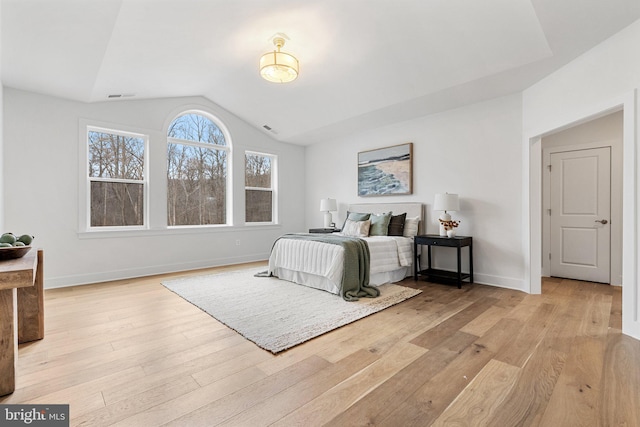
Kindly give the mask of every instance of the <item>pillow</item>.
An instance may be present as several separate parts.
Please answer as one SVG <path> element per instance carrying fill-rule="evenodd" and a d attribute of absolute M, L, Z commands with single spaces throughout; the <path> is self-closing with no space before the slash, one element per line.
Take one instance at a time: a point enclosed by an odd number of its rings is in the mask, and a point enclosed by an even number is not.
<path fill-rule="evenodd" d="M 377 214 L 371 214 L 370 218 L 371 224 L 369 232 L 369 236 L 387 236 L 388 234 L 389 223 L 391 218 L 391 212 L 387 213 Z"/>
<path fill-rule="evenodd" d="M 351 212 L 347 211 L 347 215 L 345 221 L 345 223 L 343 223 L 342 229 L 344 229 L 346 222 L 347 219 L 355 221 L 363 221 L 368 220 L 370 219 L 370 215 L 369 213 L 365 213 Z"/>
<path fill-rule="evenodd" d="M 404 228 L 405 227 L 406 213 L 398 215 L 391 215 L 387 235 L 392 236 L 403 236 Z"/>
<path fill-rule="evenodd" d="M 403 232 L 403 236 L 406 237 L 413 237 L 417 235 L 420 218 L 421 217 L 417 216 L 413 218 L 406 218 Z"/>
<path fill-rule="evenodd" d="M 370 220 L 362 221 L 355 221 L 347 219 L 340 234 L 347 236 L 360 237 L 367 237 L 369 234 L 370 224 L 371 224 Z"/>

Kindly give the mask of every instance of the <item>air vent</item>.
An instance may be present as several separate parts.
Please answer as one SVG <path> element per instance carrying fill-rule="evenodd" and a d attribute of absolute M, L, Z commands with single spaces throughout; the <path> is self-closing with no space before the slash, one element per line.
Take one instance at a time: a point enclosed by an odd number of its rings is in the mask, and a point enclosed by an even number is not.
<path fill-rule="evenodd" d="M 123 97 L 124 98 L 129 97 L 133 97 L 136 95 L 134 94 L 109 94 L 107 97 L 110 99 L 119 98 Z"/>
<path fill-rule="evenodd" d="M 270 126 L 266 124 L 265 123 L 262 127 L 266 130 L 273 134 L 277 135 L 279 133 L 275 130 Z"/>

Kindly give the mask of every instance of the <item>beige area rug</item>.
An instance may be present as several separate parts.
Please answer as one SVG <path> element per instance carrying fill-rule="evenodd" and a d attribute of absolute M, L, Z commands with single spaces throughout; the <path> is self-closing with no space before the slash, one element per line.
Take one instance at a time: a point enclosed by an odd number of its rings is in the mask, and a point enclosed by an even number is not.
<path fill-rule="evenodd" d="M 163 282 L 164 286 L 261 347 L 275 354 L 330 331 L 382 310 L 421 293 L 416 289 L 390 284 L 380 286 L 381 295 L 376 298 L 363 298 L 354 302 L 347 302 L 337 295 L 271 277 L 253 277 L 260 270 L 252 269 L 228 273 L 180 278 Z"/>

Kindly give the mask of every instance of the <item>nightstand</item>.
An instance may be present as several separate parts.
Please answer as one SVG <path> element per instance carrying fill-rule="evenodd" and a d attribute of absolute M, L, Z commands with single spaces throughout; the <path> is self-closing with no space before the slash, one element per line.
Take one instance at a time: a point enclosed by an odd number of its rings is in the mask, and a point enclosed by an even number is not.
<path fill-rule="evenodd" d="M 312 228 L 314 229 L 309 229 L 309 233 L 323 233 L 327 234 L 337 232 L 341 231 L 339 230 L 341 229 L 333 228 Z"/>
<path fill-rule="evenodd" d="M 473 281 L 473 266 L 472 243 L 472 237 L 466 236 L 445 237 L 438 235 L 419 235 L 414 237 L 414 279 L 417 280 L 419 276 L 424 276 L 434 280 L 441 279 L 450 281 L 454 280 L 460 290 L 463 280 L 468 279 L 471 284 Z M 431 246 L 450 247 L 456 248 L 457 252 L 457 272 L 437 269 L 432 268 L 431 257 Z M 463 273 L 461 270 L 461 247 L 468 247 L 469 261 L 469 273 Z M 427 257 L 427 269 L 421 269 L 420 262 L 420 258 L 418 254 L 418 245 L 428 246 Z"/>

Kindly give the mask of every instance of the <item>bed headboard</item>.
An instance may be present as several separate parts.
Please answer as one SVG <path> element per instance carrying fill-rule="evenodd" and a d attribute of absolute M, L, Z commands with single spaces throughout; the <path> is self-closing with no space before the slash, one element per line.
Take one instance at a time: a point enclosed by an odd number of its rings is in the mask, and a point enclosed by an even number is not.
<path fill-rule="evenodd" d="M 425 234 L 424 231 L 426 228 L 426 220 L 424 212 L 424 204 L 420 203 L 363 203 L 361 204 L 351 204 L 347 206 L 347 210 L 351 212 L 376 213 L 378 214 L 382 213 L 391 212 L 395 215 L 406 212 L 408 217 L 420 216 L 420 221 L 418 234 Z"/>

